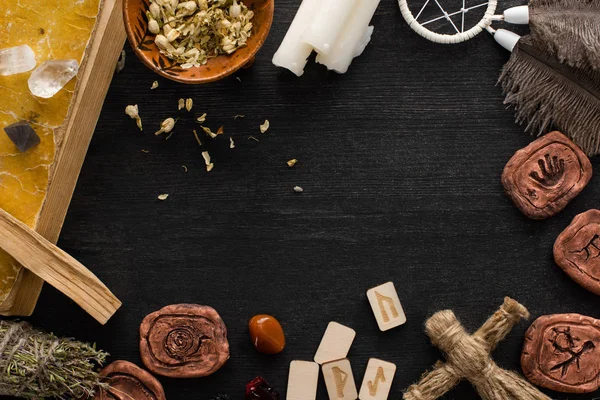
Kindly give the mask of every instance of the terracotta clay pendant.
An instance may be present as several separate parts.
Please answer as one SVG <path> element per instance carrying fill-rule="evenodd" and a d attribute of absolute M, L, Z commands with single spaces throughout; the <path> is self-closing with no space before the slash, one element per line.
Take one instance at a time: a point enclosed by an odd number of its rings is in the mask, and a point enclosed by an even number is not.
<path fill-rule="evenodd" d="M 592 177 L 592 167 L 588 158 L 579 147 L 560 132 L 554 131 L 539 138 L 526 147 L 516 152 L 506 165 L 502 175 L 502 181 L 505 191 L 519 210 L 528 217 L 534 219 L 543 219 L 553 216 L 563 209 L 570 201 L 580 193 Z"/>
<path fill-rule="evenodd" d="M 525 334 L 525 341 L 521 357 L 521 363 L 523 371 L 528 380 L 535 384 L 555 391 L 571 393 L 587 393 L 597 390 L 600 386 L 600 321 L 589 317 L 577 314 L 556 314 L 539 317 L 530 327 Z"/>
<path fill-rule="evenodd" d="M 260 314 L 262 315 L 257 315 L 250 319 L 249 324 L 249 330 L 252 342 L 254 346 L 259 352 L 270 355 L 279 353 L 285 349 L 285 338 L 283 330 L 277 319 L 270 315 Z"/>
<path fill-rule="evenodd" d="M 140 400 L 167 400 L 164 391 L 159 381 L 149 373 L 132 363 L 125 361 L 115 361 L 100 371 L 99 375 L 103 378 L 103 382 L 109 383 L 109 389 L 100 389 L 93 398 L 95 400 L 127 400 L 131 399 Z"/>
<path fill-rule="evenodd" d="M 227 339 L 227 332 L 224 322 L 216 311 L 212 307 L 192 304 L 179 304 L 167 306 L 145 317 L 140 327 L 140 352 L 143 363 L 151 371 L 160 375 L 177 378 L 190 378 L 207 376 L 221 368 L 229 358 L 229 345 Z"/>
<path fill-rule="evenodd" d="M 575 281 L 584 288 L 600 296 L 600 211 L 593 209 L 576 216 L 568 227 L 560 234 L 555 242 L 553 249 L 555 262 Z"/>

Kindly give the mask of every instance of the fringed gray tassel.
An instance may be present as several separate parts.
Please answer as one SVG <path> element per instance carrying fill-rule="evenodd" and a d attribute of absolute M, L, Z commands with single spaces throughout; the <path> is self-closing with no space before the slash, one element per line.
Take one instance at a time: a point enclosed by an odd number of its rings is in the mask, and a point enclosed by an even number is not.
<path fill-rule="evenodd" d="M 589 155 L 600 154 L 600 70 L 570 67 L 549 56 L 540 45 L 527 35 L 519 40 L 499 79 L 506 97 L 504 103 L 514 106 L 518 124 L 526 124 L 526 131 L 539 135 L 546 133 L 553 125 L 568 136 Z"/>
<path fill-rule="evenodd" d="M 584 68 L 600 69 L 600 0 L 531 0 L 529 4 L 530 12 L 530 18 L 531 34 L 536 42 L 561 62 L 575 67 Z"/>

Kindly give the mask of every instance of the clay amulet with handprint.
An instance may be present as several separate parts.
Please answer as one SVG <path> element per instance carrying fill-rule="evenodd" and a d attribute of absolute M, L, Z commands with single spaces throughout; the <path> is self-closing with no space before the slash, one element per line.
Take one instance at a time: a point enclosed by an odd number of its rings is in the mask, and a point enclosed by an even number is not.
<path fill-rule="evenodd" d="M 528 217 L 532 219 L 545 219 L 558 213 L 575 197 L 580 193 L 592 177 L 592 167 L 588 158 L 578 146 L 560 132 L 554 131 L 536 140 L 526 147 L 516 152 L 506 165 L 502 175 L 502 183 L 507 194 L 519 210 Z"/>

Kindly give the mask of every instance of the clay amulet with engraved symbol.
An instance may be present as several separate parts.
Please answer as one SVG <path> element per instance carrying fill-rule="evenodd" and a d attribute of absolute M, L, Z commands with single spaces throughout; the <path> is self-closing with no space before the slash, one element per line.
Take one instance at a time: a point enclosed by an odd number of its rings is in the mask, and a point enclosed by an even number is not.
<path fill-rule="evenodd" d="M 539 317 L 530 327 L 525 334 L 525 341 L 521 356 L 521 364 L 523 372 L 527 379 L 536 385 L 560 392 L 573 393 L 585 393 L 592 392 L 600 388 L 600 321 L 589 317 L 577 314 L 556 314 Z"/>
<path fill-rule="evenodd" d="M 502 175 L 502 183 L 507 194 L 519 210 L 528 217 L 532 219 L 545 219 L 558 213 L 575 197 L 580 193 L 592 177 L 592 167 L 588 158 L 578 146 L 560 132 L 554 131 L 539 138 L 526 147 L 516 152 L 506 165 Z"/>
<path fill-rule="evenodd" d="M 145 317 L 140 326 L 140 352 L 143 363 L 153 373 L 164 376 L 178 378 L 191 378 L 207 376 L 215 372 L 222 367 L 229 358 L 229 347 L 226 327 L 220 316 L 212 307 L 192 304 L 179 304 L 167 306 Z"/>
<path fill-rule="evenodd" d="M 559 235 L 554 244 L 553 251 L 555 261 L 573 280 L 586 289 L 600 296 L 600 210 L 591 209 L 574 217 L 570 225 Z"/>
<path fill-rule="evenodd" d="M 158 380 L 148 372 L 129 362 L 119 360 L 108 365 L 99 372 L 102 382 L 109 385 L 105 388 L 100 388 L 93 397 L 93 400 L 110 400 L 114 399 L 121 400 L 131 399 L 140 400 L 167 400 L 162 386 Z"/>

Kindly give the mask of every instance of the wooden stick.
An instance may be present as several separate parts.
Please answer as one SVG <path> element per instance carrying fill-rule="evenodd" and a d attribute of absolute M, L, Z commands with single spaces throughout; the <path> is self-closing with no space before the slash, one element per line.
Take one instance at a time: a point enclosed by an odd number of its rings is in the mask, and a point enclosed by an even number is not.
<path fill-rule="evenodd" d="M 12 256 L 24 267 L 72 299 L 99 322 L 104 325 L 122 304 L 95 275 L 75 259 L 45 239 L 39 234 L 0 208 L 0 247 Z"/>

